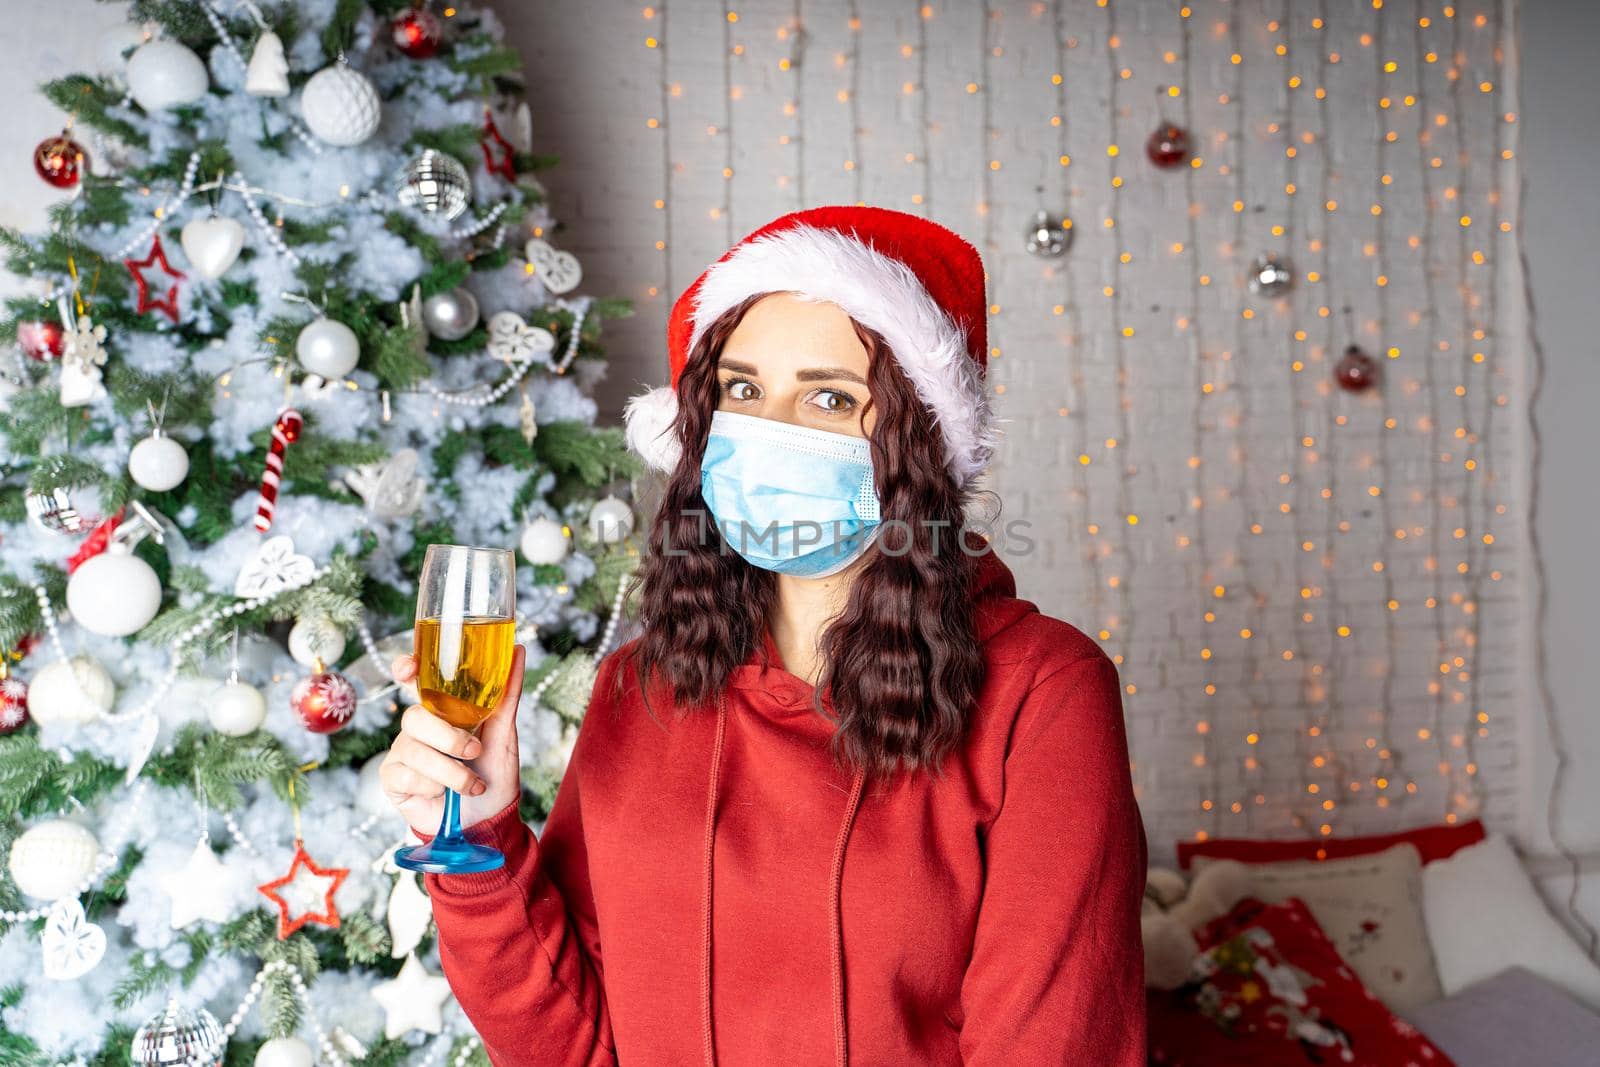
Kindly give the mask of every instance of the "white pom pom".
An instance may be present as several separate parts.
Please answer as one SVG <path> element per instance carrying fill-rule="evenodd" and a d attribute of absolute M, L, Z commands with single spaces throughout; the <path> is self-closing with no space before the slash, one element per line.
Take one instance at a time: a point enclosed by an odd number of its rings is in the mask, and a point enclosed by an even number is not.
<path fill-rule="evenodd" d="M 641 457 L 654 469 L 669 473 L 677 468 L 681 451 L 673 428 L 678 412 L 678 401 L 675 391 L 669 387 L 660 387 L 628 399 L 624 412 L 626 442 L 630 450 Z"/>

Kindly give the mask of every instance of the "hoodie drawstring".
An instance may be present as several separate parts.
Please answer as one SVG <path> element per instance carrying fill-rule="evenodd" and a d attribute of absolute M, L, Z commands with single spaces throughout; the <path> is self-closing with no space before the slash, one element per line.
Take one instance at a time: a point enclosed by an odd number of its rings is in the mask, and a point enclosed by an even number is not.
<path fill-rule="evenodd" d="M 845 985 L 840 898 L 845 850 L 864 788 L 865 770 L 859 767 L 854 774 L 851 792 L 835 845 L 830 878 L 829 911 L 831 946 L 832 992 L 836 1067 L 848 1067 Z M 727 716 L 725 703 L 720 692 L 717 697 L 717 723 L 711 761 L 703 868 L 704 872 L 702 917 L 703 933 L 702 979 L 703 1031 L 706 1067 L 716 1067 L 711 996 L 712 966 L 712 906 L 714 835 L 719 785 L 720 764 Z"/>
<path fill-rule="evenodd" d="M 712 925 L 713 847 L 721 755 L 726 723 L 726 707 L 721 692 L 717 696 L 717 724 L 711 761 L 710 780 L 704 849 L 702 993 L 703 1007 L 703 1032 L 707 1067 L 715 1067 L 715 1058 L 711 1000 L 712 958 Z"/>
<path fill-rule="evenodd" d="M 855 773 L 852 789 L 835 848 L 830 883 L 830 920 L 832 940 L 832 964 L 836 1066 L 847 1067 L 848 1060 L 842 931 L 840 896 L 845 849 L 862 794 L 865 776 L 864 769 L 858 768 Z"/>

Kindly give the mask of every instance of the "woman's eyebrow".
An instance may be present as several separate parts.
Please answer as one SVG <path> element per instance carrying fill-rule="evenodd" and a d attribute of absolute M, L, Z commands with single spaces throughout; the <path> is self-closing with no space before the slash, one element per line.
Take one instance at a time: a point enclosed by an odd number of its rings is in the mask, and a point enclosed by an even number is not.
<path fill-rule="evenodd" d="M 813 381 L 844 380 L 866 385 L 866 381 L 856 373 L 844 368 L 835 367 L 803 370 L 796 373 L 796 380 L 801 381 Z"/>
<path fill-rule="evenodd" d="M 724 358 L 718 361 L 718 370 L 724 370 L 756 376 L 758 375 L 758 369 L 750 364 L 735 361 Z"/>

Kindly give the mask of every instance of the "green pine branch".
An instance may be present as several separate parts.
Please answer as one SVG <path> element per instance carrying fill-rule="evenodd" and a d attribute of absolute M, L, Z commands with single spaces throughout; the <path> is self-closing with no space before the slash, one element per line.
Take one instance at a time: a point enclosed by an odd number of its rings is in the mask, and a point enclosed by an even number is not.
<path fill-rule="evenodd" d="M 71 115 L 75 115 L 78 123 L 100 130 L 128 144 L 142 147 L 148 144 L 144 135 L 133 123 L 110 113 L 111 108 L 119 107 L 123 94 L 109 78 L 94 78 L 84 75 L 74 74 L 45 83 L 41 88 L 44 95 L 57 107 Z"/>

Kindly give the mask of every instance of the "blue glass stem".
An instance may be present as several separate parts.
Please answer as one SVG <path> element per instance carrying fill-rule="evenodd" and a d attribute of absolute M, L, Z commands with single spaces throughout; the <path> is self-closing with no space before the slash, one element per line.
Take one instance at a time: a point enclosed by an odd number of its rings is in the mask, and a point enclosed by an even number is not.
<path fill-rule="evenodd" d="M 455 789 L 446 788 L 444 806 L 440 826 L 434 841 L 449 846 L 465 843 L 465 839 L 460 820 L 461 796 Z"/>

